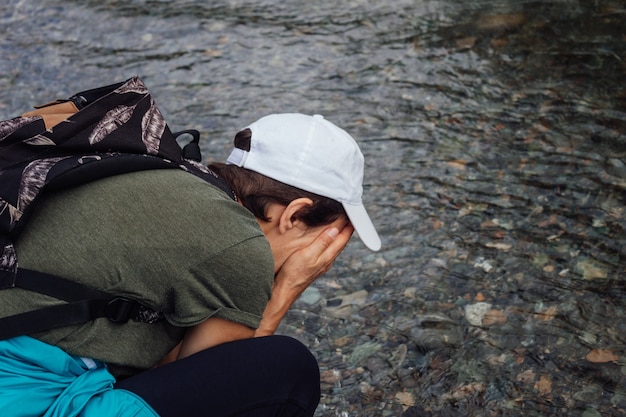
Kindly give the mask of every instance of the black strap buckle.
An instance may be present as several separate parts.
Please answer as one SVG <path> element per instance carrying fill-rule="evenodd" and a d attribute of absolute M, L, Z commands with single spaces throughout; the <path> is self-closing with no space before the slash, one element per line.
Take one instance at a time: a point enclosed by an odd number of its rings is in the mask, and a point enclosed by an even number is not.
<path fill-rule="evenodd" d="M 112 322 L 121 324 L 126 323 L 137 314 L 139 306 L 137 302 L 121 297 L 118 297 L 111 300 L 105 305 L 104 310 L 105 316 Z"/>
<path fill-rule="evenodd" d="M 187 134 L 192 136 L 192 140 L 184 146 L 182 151 L 182 155 L 184 159 L 189 159 L 197 162 L 201 162 L 202 158 L 201 151 L 199 146 L 200 132 L 194 129 L 190 129 L 173 133 L 173 135 L 176 139 L 182 135 Z"/>

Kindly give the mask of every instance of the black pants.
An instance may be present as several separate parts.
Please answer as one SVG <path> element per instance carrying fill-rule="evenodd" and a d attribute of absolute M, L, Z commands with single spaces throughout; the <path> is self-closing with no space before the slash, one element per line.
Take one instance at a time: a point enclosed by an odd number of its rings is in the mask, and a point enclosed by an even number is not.
<path fill-rule="evenodd" d="M 117 383 L 115 387 L 134 392 L 150 404 L 161 417 L 223 417 L 230 416 L 245 417 L 277 416 L 304 417 L 313 415 L 320 398 L 320 380 L 317 362 L 308 349 L 297 340 L 284 336 L 269 336 L 222 344 L 173 363 L 146 371 Z"/>

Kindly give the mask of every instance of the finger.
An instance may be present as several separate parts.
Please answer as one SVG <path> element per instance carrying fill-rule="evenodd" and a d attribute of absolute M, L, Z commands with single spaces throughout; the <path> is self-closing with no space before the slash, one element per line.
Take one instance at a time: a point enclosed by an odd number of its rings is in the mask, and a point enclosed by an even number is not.
<path fill-rule="evenodd" d="M 326 229 L 314 240 L 309 249 L 318 254 L 317 257 L 320 262 L 327 264 L 328 269 L 334 260 L 345 247 L 349 241 L 354 231 L 354 229 L 351 224 L 346 224 L 341 230 L 334 226 Z"/>
<path fill-rule="evenodd" d="M 339 218 L 332 222 L 329 226 L 333 226 L 339 228 L 337 229 L 341 230 L 349 224 L 351 224 L 350 223 L 349 219 L 345 216 L 340 216 Z"/>
<path fill-rule="evenodd" d="M 341 252 L 345 247 L 349 241 L 351 237 L 354 232 L 354 228 L 349 222 L 340 230 L 331 243 L 328 248 L 330 250 Z"/>

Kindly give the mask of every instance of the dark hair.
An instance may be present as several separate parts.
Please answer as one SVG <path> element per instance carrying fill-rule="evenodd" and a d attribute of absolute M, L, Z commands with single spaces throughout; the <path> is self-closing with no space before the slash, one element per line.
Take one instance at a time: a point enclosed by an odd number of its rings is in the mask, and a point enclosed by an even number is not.
<path fill-rule="evenodd" d="M 310 227 L 320 226 L 331 223 L 346 213 L 341 203 L 335 200 L 291 186 L 253 171 L 233 165 L 218 163 L 210 164 L 210 168 L 217 172 L 233 189 L 241 203 L 258 218 L 264 221 L 270 221 L 266 214 L 270 204 L 275 203 L 286 206 L 295 199 L 304 197 L 312 200 L 313 204 L 300 210 L 295 214 L 294 219 L 302 221 Z M 249 129 L 245 129 L 237 134 L 235 138 L 235 146 L 241 149 L 250 150 L 250 137 L 251 133 Z"/>

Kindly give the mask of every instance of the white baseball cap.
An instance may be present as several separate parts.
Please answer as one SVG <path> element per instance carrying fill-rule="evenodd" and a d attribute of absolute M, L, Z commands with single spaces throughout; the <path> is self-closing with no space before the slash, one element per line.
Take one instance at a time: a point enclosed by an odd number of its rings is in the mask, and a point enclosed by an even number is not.
<path fill-rule="evenodd" d="M 342 204 L 351 222 L 360 238 L 369 249 L 376 251 L 381 248 L 381 241 L 362 203 L 364 158 L 355 140 L 345 131 L 318 115 L 313 116 L 295 113 L 268 115 L 246 127 L 252 131 L 250 150 L 234 149 L 228 158 L 227 162 L 259 173 L 276 180 L 303 190 L 336 200 Z"/>

